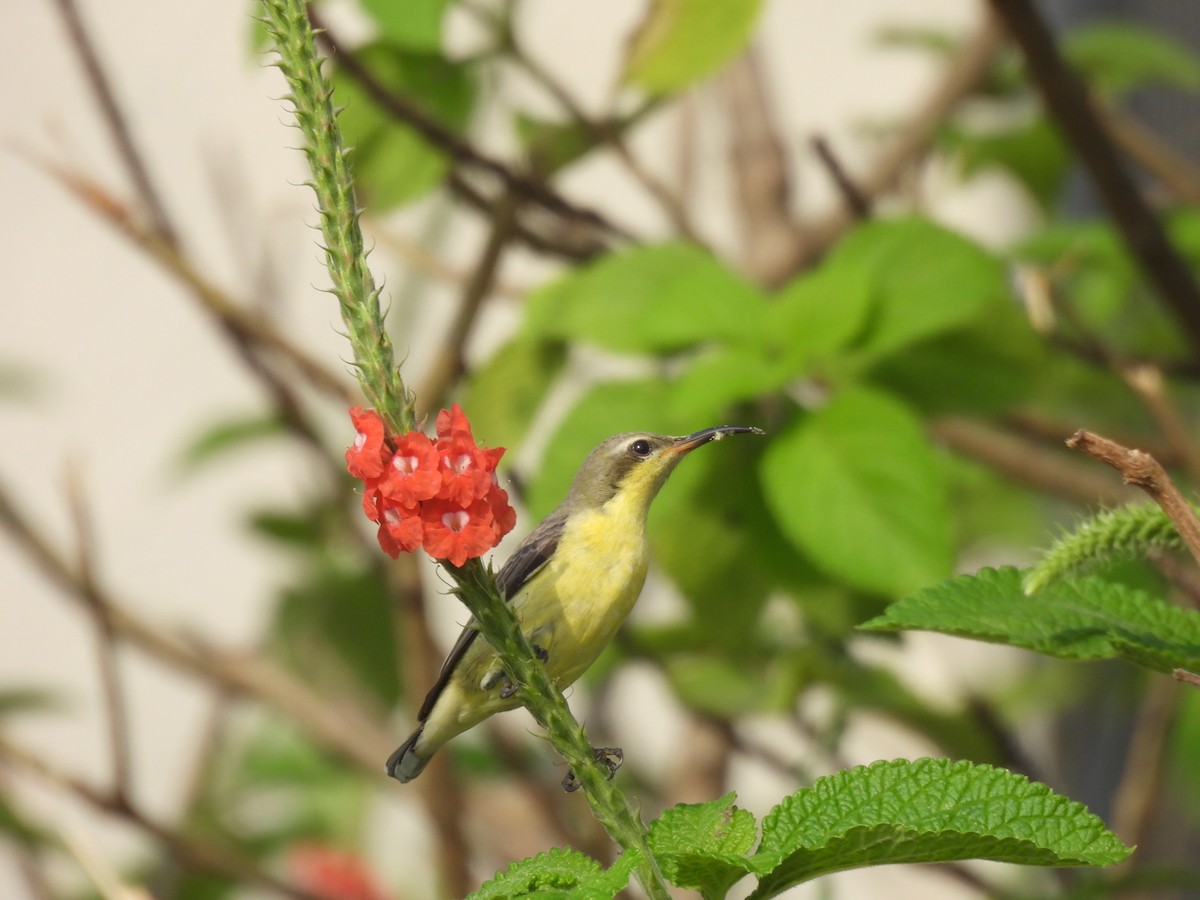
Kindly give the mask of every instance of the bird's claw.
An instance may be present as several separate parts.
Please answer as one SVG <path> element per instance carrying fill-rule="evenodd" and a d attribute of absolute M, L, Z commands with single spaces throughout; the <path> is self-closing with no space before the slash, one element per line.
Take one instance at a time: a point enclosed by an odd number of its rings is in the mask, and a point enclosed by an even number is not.
<path fill-rule="evenodd" d="M 614 777 L 617 770 L 622 765 L 624 757 L 623 750 L 617 746 L 608 748 L 594 748 L 593 752 L 595 760 L 605 768 L 607 773 L 606 777 L 610 780 Z M 563 790 L 569 793 L 578 790 L 581 784 L 573 770 L 570 770 L 562 781 Z"/>
<path fill-rule="evenodd" d="M 518 686 L 506 676 L 503 679 L 503 686 L 499 692 L 499 697 L 502 699 L 507 699 L 517 694 Z"/>

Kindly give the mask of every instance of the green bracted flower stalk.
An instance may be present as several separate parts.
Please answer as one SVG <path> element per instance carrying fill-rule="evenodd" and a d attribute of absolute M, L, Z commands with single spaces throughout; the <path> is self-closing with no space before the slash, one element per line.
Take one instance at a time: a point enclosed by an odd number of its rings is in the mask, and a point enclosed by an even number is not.
<path fill-rule="evenodd" d="M 1074 531 L 1059 538 L 1036 565 L 1025 574 L 1024 591 L 1031 594 L 1063 578 L 1082 574 L 1112 560 L 1144 558 L 1150 550 L 1175 551 L 1183 548 L 1183 541 L 1170 520 L 1160 507 L 1152 504 L 1138 504 L 1108 510 L 1082 522 Z"/>
<path fill-rule="evenodd" d="M 277 64 L 289 83 L 297 124 L 305 139 L 304 151 L 313 173 L 312 185 L 318 200 L 330 274 L 342 310 L 364 394 L 386 422 L 390 433 L 400 434 L 413 429 L 412 399 L 404 389 L 383 324 L 377 288 L 366 264 L 350 172 L 330 98 L 331 90 L 324 79 L 303 0 L 263 0 L 265 21 L 280 58 Z M 584 732 L 571 713 L 560 691 L 550 680 L 508 606 L 500 597 L 493 575 L 475 558 L 462 567 L 443 564 L 458 583 L 457 594 L 476 618 L 482 635 L 498 650 L 523 700 L 557 751 L 571 767 L 598 820 L 622 849 L 639 856 L 638 877 L 648 894 L 656 900 L 666 900 L 671 896 L 648 848 L 646 827 L 595 757 Z"/>
<path fill-rule="evenodd" d="M 485 568 L 479 559 L 470 559 L 462 568 L 443 562 L 458 584 L 455 592 L 475 617 L 480 631 L 500 654 L 521 700 L 547 735 L 555 750 L 572 769 L 597 819 L 618 845 L 640 856 L 637 872 L 643 886 L 651 898 L 668 898 L 669 893 L 648 846 L 645 826 L 611 778 L 611 774 L 597 760 L 584 731 L 572 714 L 561 692 L 549 678 L 507 604 L 499 596 L 493 574 Z"/>
<path fill-rule="evenodd" d="M 276 64 L 288 81 L 297 126 L 304 137 L 304 150 L 313 178 L 309 183 L 317 197 L 328 268 L 354 355 L 354 363 L 364 395 L 385 421 L 391 434 L 402 434 L 414 428 L 413 399 L 404 387 L 384 324 L 377 288 L 367 264 L 351 173 L 331 100 L 332 88 L 324 78 L 303 0 L 263 0 L 264 21 L 280 58 Z"/>

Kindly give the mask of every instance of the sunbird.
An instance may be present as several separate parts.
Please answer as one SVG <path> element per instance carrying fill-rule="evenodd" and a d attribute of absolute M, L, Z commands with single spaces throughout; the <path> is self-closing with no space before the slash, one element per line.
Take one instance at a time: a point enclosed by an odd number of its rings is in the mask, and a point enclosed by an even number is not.
<path fill-rule="evenodd" d="M 562 689 L 574 683 L 593 663 L 627 617 L 643 588 L 648 566 L 646 523 L 649 506 L 673 470 L 691 450 L 734 433 L 763 433 L 757 428 L 725 425 L 707 428 L 683 437 L 644 432 L 621 433 L 602 442 L 584 460 L 565 499 L 520 544 L 497 574 L 497 584 L 552 680 Z M 465 626 L 419 710 L 417 728 L 386 761 L 386 773 L 404 783 L 417 777 L 440 746 L 494 714 L 520 706 L 497 651 L 479 635 L 473 621 Z"/>

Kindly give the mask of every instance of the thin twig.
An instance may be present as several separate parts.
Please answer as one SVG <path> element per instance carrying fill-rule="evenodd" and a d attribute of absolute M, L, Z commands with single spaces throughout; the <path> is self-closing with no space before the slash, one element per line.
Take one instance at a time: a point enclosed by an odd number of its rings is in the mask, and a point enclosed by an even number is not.
<path fill-rule="evenodd" d="M 636 241 L 636 237 L 627 229 L 614 223 L 598 211 L 570 202 L 539 179 L 518 172 L 508 165 L 484 153 L 443 125 L 418 105 L 407 98 L 396 94 L 379 81 L 341 42 L 328 28 L 319 15 L 310 6 L 309 16 L 318 41 L 343 70 L 359 84 L 368 96 L 386 112 L 415 130 L 424 139 L 457 163 L 487 172 L 523 198 L 563 217 L 589 225 L 613 236 L 629 241 Z"/>
<path fill-rule="evenodd" d="M 116 802 L 127 805 L 131 802 L 133 782 L 127 708 L 119 677 L 117 655 L 117 636 L 105 598 L 96 586 L 94 566 L 95 554 L 93 530 L 77 468 L 69 464 L 66 473 L 66 493 L 76 540 L 78 581 L 81 594 L 95 622 L 97 634 L 97 648 L 101 687 L 106 714 L 112 770 L 112 796 Z"/>
<path fill-rule="evenodd" d="M 872 213 L 872 202 L 853 181 L 823 135 L 814 135 L 810 140 L 810 144 L 816 156 L 822 164 L 842 199 L 848 212 L 857 220 L 867 219 Z"/>
<path fill-rule="evenodd" d="M 1166 383 L 1161 369 L 1150 365 L 1125 365 L 1118 370 L 1121 376 L 1134 392 L 1153 418 L 1172 452 L 1171 456 L 1183 461 L 1193 484 L 1200 484 L 1200 448 L 1192 438 L 1180 412 L 1168 395 Z"/>
<path fill-rule="evenodd" d="M 1178 151 L 1159 136 L 1116 105 L 1097 101 L 1095 109 L 1104 127 L 1118 145 L 1156 179 L 1178 200 L 1196 206 L 1200 206 L 1200 166 L 1190 157 Z"/>
<path fill-rule="evenodd" d="M 160 197 L 153 184 L 144 161 L 133 140 L 131 131 L 74 0 L 56 0 L 73 46 L 82 66 L 121 159 L 150 218 L 154 232 L 165 242 L 173 247 L 178 247 L 178 236 L 170 221 Z"/>
<path fill-rule="evenodd" d="M 1113 441 L 1085 430 L 1079 430 L 1067 440 L 1067 446 L 1089 455 L 1119 471 L 1125 483 L 1141 488 L 1161 507 L 1183 539 L 1194 559 L 1200 564 L 1200 523 L 1193 509 L 1162 467 L 1151 455 L 1139 450 L 1127 448 Z"/>
<path fill-rule="evenodd" d="M 86 175 L 20 146 L 12 148 L 31 164 L 54 179 L 91 210 L 129 239 L 184 284 L 205 309 L 223 324 L 248 340 L 278 355 L 292 365 L 302 377 L 335 399 L 348 405 L 356 401 L 357 395 L 346 379 L 332 372 L 323 363 L 295 344 L 259 316 L 247 311 L 249 305 L 235 299 L 206 278 L 186 257 L 147 228 L 139 224 L 123 202 L 103 186 Z"/>
<path fill-rule="evenodd" d="M 753 51 L 749 51 L 727 68 L 721 77 L 726 110 L 731 123 L 728 156 L 736 197 L 736 210 L 740 224 L 742 269 L 758 281 L 771 284 L 777 271 L 793 256 L 803 234 L 791 211 L 792 185 L 785 146 L 771 110 L 767 86 L 760 62 Z"/>
<path fill-rule="evenodd" d="M 1173 678 L 1178 681 L 1189 684 L 1196 687 L 1200 687 L 1200 675 L 1181 668 L 1175 668 L 1172 673 Z"/>
<path fill-rule="evenodd" d="M 372 222 L 371 233 L 380 247 L 396 255 L 412 272 L 461 289 L 467 285 L 472 276 L 471 272 L 454 267 L 414 240 L 400 234 L 391 228 Z M 522 284 L 501 281 L 496 278 L 489 291 L 496 296 L 511 300 L 520 300 L 533 291 L 533 287 Z M 514 238 L 517 230 L 514 222 Z"/>
<path fill-rule="evenodd" d="M 1135 716 L 1123 770 L 1112 797 L 1112 829 L 1129 845 L 1144 846 L 1151 816 L 1162 787 L 1170 734 L 1179 713 L 1181 695 L 1176 683 L 1156 678 L 1150 685 L 1140 704 Z"/>
<path fill-rule="evenodd" d="M 535 253 L 556 257 L 577 263 L 587 262 L 608 252 L 610 245 L 592 228 L 572 222 L 538 207 L 527 207 L 514 228 L 514 237 Z M 446 177 L 446 186 L 462 203 L 488 216 L 495 205 L 495 199 L 471 183 L 462 173 L 451 170 Z"/>
<path fill-rule="evenodd" d="M 401 659 L 403 683 L 408 686 L 405 693 L 412 722 L 416 720 L 422 696 L 420 686 L 434 684 L 440 661 L 433 655 L 436 644 L 430 625 L 416 559 L 406 554 L 385 569 L 389 592 L 394 599 L 391 608 L 398 632 L 397 641 L 402 650 Z M 416 786 L 437 834 L 438 859 L 443 893 L 459 898 L 472 891 L 469 843 L 464 832 L 464 818 L 467 808 L 461 785 L 451 765 L 449 754 L 438 754 L 432 761 Z"/>
<path fill-rule="evenodd" d="M 930 150 L 943 123 L 976 88 L 989 71 L 993 60 L 1003 44 L 1003 35 L 995 16 L 989 15 L 977 32 L 965 41 L 948 63 L 940 80 L 912 117 L 882 152 L 868 171 L 854 179 L 864 197 L 874 199 L 882 196 L 894 188 L 904 174 Z M 802 238 L 765 278 L 768 284 L 780 284 L 824 255 L 856 220 L 848 210 L 839 207 L 823 218 L 803 225 Z"/>
<path fill-rule="evenodd" d="M 507 47 L 511 59 L 556 100 L 576 123 L 589 133 L 596 143 L 611 149 L 630 175 L 656 200 L 669 220 L 679 233 L 697 245 L 707 248 L 707 244 L 698 233 L 692 223 L 682 200 L 670 187 L 651 173 L 631 151 L 620 129 L 612 123 L 592 118 L 558 80 L 538 61 L 526 51 L 510 28 L 507 35 Z M 630 121 L 635 121 L 641 117 L 636 114 L 630 117 Z"/>
<path fill-rule="evenodd" d="M 1059 129 L 1087 169 L 1114 224 L 1143 273 L 1189 337 L 1194 348 L 1200 351 L 1200 288 L 1186 260 L 1172 244 L 1160 220 L 1145 201 L 1093 107 L 1086 86 L 1064 62 L 1050 30 L 1031 0 L 989 0 L 992 9 L 1004 22 L 1014 41 L 1020 46 L 1038 91 Z"/>
<path fill-rule="evenodd" d="M 106 607 L 115 635 L 165 663 L 237 695 L 250 697 L 294 722 L 298 728 L 327 750 L 374 778 L 383 778 L 380 760 L 386 759 L 394 745 L 394 737 L 344 698 L 335 705 L 323 700 L 302 682 L 260 657 L 231 653 L 195 636 L 186 638 L 165 631 L 133 613 L 127 605 L 120 603 L 100 584 L 93 585 Z M 0 526 L 39 569 L 73 599 L 85 603 L 84 586 L 76 570 L 19 508 L 9 492 L 0 484 Z"/>
<path fill-rule="evenodd" d="M 199 840 L 162 824 L 115 794 L 97 789 L 78 778 L 53 766 L 40 754 L 19 746 L 0 733 L 0 758 L 78 798 L 93 808 L 126 821 L 155 839 L 187 865 L 298 900 L 321 900 L 315 894 L 281 879 L 260 867 L 256 862 L 231 848 Z"/>
<path fill-rule="evenodd" d="M 519 201 L 515 195 L 508 193 L 501 196 L 493 213 L 490 229 L 479 259 L 465 288 L 455 317 L 440 350 L 417 393 L 420 405 L 419 418 L 442 405 L 450 388 L 465 370 L 465 347 L 484 301 L 490 293 L 500 264 L 503 252 L 512 235 Z"/>
<path fill-rule="evenodd" d="M 933 421 L 928 429 L 935 439 L 955 452 L 980 462 L 999 474 L 1033 489 L 1087 504 L 1116 505 L 1129 500 L 1129 493 L 1114 487 L 1109 479 L 1082 470 L 1059 451 L 1052 451 L 1013 432 L 988 424 L 960 417 L 948 416 Z"/>

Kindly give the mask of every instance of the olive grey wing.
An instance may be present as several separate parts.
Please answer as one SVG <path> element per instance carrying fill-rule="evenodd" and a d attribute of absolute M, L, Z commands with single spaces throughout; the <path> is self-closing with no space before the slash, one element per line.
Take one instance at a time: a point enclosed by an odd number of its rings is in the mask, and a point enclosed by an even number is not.
<path fill-rule="evenodd" d="M 554 553 L 562 533 L 566 517 L 565 512 L 555 511 L 538 525 L 522 542 L 501 569 L 496 578 L 500 592 L 506 600 L 511 600 L 528 580 L 545 565 Z M 466 625 L 444 661 L 437 678 L 427 694 L 418 713 L 418 721 L 423 722 L 429 715 L 456 668 L 479 633 L 472 618 Z"/>

